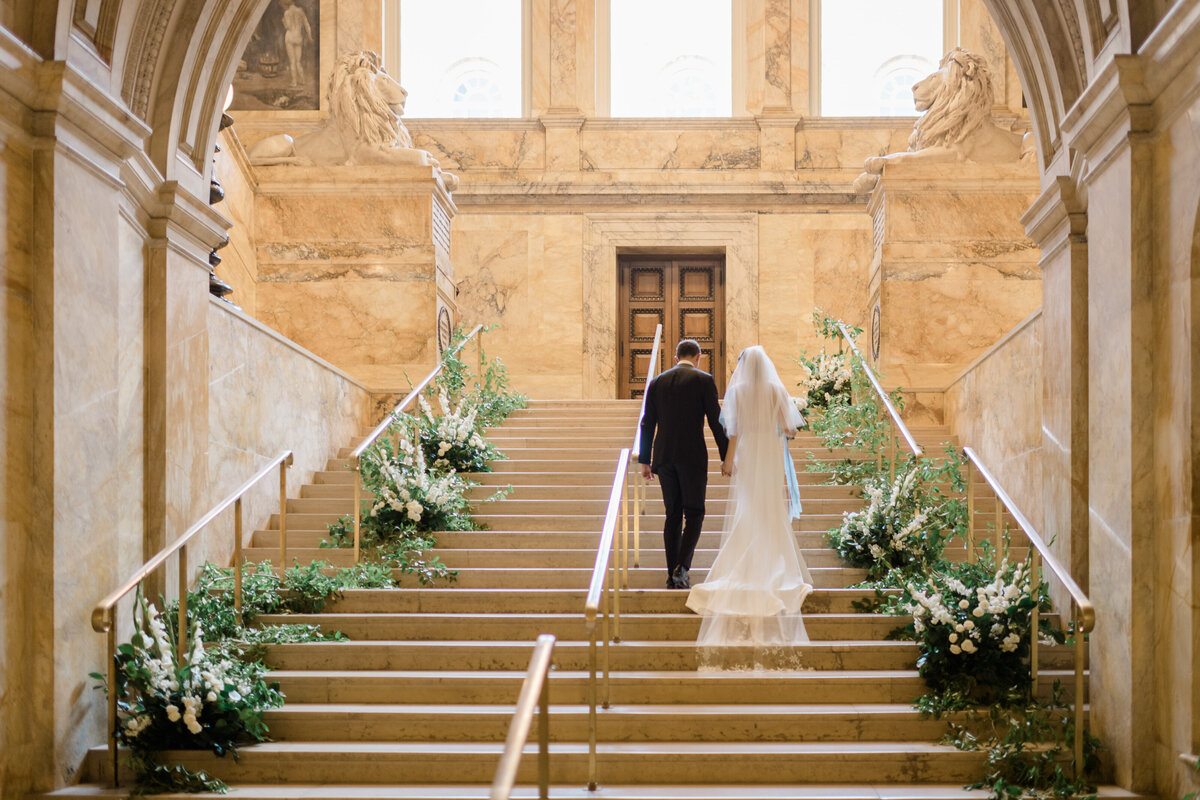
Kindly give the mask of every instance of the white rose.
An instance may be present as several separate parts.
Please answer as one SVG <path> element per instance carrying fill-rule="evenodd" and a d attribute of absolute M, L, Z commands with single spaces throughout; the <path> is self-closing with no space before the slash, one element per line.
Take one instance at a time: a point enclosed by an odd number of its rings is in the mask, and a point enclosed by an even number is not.
<path fill-rule="evenodd" d="M 181 714 L 179 708 L 173 704 L 165 706 L 165 710 L 169 721 L 176 722 L 181 718 Z"/>
<path fill-rule="evenodd" d="M 972 611 L 972 615 L 977 618 L 981 617 L 985 614 L 983 607 L 978 607 Z"/>
<path fill-rule="evenodd" d="M 211 691 L 206 696 L 206 701 L 211 703 L 216 702 L 218 698 L 215 692 Z"/>
<path fill-rule="evenodd" d="M 965 639 L 962 644 L 962 650 L 967 653 L 972 653 L 976 652 L 976 645 L 969 639 Z"/>
<path fill-rule="evenodd" d="M 186 722 L 189 732 L 195 735 L 199 734 L 202 730 L 201 726 L 194 717 Z"/>
<path fill-rule="evenodd" d="M 963 624 L 966 630 L 971 630 L 975 628 L 975 624 L 972 620 L 968 620 Z"/>
<path fill-rule="evenodd" d="M 951 645 L 950 650 L 952 654 L 959 654 L 962 652 L 961 648 L 957 645 Z"/>
<path fill-rule="evenodd" d="M 949 636 L 949 640 L 952 644 L 957 642 L 959 637 L 957 633 L 951 633 Z"/>
<path fill-rule="evenodd" d="M 958 605 L 960 609 L 966 609 L 970 606 L 967 600 L 961 600 Z"/>

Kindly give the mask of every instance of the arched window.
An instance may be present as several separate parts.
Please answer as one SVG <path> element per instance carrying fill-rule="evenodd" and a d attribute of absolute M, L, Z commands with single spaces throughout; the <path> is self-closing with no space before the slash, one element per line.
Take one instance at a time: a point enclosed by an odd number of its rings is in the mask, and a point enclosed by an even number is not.
<path fill-rule="evenodd" d="M 944 2 L 939 0 L 835 0 L 822 2 L 820 9 L 820 109 L 823 116 L 894 116 L 917 115 L 911 93 L 911 86 L 937 67 L 944 50 L 943 29 Z"/>
<path fill-rule="evenodd" d="M 732 0 L 610 0 L 610 112 L 612 117 L 728 117 L 732 115 Z"/>
<path fill-rule="evenodd" d="M 399 81 L 408 92 L 406 117 L 522 117 L 522 0 L 399 0 Z"/>

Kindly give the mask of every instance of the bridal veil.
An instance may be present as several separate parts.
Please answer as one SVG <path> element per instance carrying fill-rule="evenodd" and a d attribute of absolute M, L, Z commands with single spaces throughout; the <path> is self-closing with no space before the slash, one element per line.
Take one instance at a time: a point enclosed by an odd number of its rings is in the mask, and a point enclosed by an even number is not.
<path fill-rule="evenodd" d="M 703 617 L 698 642 L 701 669 L 791 669 L 804 667 L 797 646 L 808 641 L 801 614 L 801 606 L 812 589 L 812 580 L 792 531 L 784 468 L 786 440 L 804 422 L 761 345 L 743 351 L 725 394 L 721 418 L 728 435 L 738 436 L 720 549 L 705 581 L 693 587 L 686 604 Z"/>

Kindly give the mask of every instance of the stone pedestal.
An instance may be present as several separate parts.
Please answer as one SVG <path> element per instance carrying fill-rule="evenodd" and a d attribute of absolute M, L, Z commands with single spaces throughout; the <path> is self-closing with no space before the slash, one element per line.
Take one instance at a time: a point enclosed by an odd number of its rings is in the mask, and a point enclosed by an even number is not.
<path fill-rule="evenodd" d="M 439 317 L 445 330 L 456 322 L 454 275 L 450 259 L 450 223 L 457 210 L 433 166 L 274 166 L 253 168 L 256 181 L 255 216 L 258 274 L 256 316 L 266 324 L 373 388 L 402 388 L 422 377 L 437 362 Z"/>
<path fill-rule="evenodd" d="M 867 204 L 873 223 L 873 257 L 868 290 L 869 344 L 887 383 L 911 389 L 942 389 L 977 357 L 1041 305 L 1040 251 L 1026 236 L 1020 217 L 1039 193 L 1037 170 L 1032 163 L 1003 164 L 896 162 L 887 165 Z"/>

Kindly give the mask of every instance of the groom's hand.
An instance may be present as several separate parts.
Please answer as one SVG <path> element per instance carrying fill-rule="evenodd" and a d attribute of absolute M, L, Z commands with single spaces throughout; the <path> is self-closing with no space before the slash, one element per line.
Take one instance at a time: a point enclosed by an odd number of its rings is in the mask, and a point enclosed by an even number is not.
<path fill-rule="evenodd" d="M 641 473 L 644 480 L 649 481 L 653 481 L 653 474 L 651 468 L 649 464 L 641 464 Z"/>

